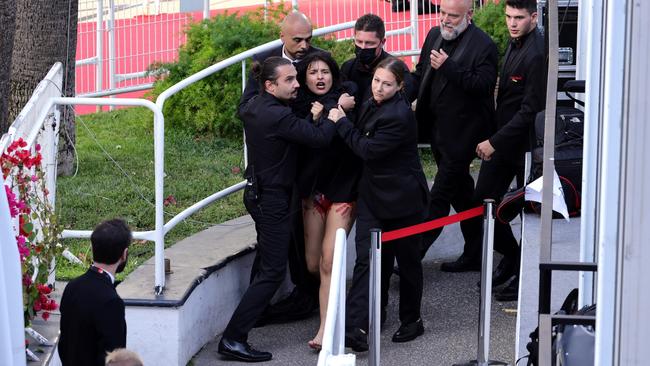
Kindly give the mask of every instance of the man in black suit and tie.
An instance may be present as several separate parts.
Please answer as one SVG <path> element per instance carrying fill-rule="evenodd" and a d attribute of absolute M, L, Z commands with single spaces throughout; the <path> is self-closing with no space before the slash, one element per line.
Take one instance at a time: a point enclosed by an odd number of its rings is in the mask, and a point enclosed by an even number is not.
<path fill-rule="evenodd" d="M 496 132 L 476 146 L 476 153 L 483 160 L 478 179 L 475 193 L 477 202 L 487 198 L 500 200 L 516 176 L 518 186 L 523 186 L 524 162 L 524 153 L 530 150 L 530 132 L 537 113 L 545 108 L 545 58 L 543 37 L 537 28 L 536 0 L 506 0 L 506 22 L 512 39 L 506 53 L 500 76 L 495 117 Z M 512 278 L 508 286 L 496 295 L 498 301 L 509 301 L 516 300 L 518 296 L 518 280 L 520 249 L 509 224 L 495 221 L 495 249 L 504 256 L 493 275 L 493 287 L 505 283 Z M 480 251 L 481 242 L 480 238 L 473 244 Z"/>
<path fill-rule="evenodd" d="M 440 26 L 431 29 L 426 38 L 414 75 L 420 83 L 417 101 L 416 114 L 421 134 L 429 134 L 433 153 L 438 169 L 430 193 L 429 220 L 447 216 L 452 205 L 457 212 L 473 208 L 474 181 L 469 172 L 469 166 L 475 156 L 475 145 L 488 136 L 494 109 L 494 90 L 497 74 L 497 48 L 489 36 L 471 23 L 472 0 L 441 0 L 440 5 Z M 466 243 L 465 253 L 455 262 L 443 263 L 440 270 L 452 272 L 481 270 L 480 252 L 469 251 L 466 244 L 474 241 L 477 231 L 465 220 L 460 226 Z M 424 235 L 422 257 L 442 230 L 437 229 Z"/>
<path fill-rule="evenodd" d="M 128 248 L 132 238 L 130 229 L 123 220 L 113 219 L 102 223 L 96 227 L 91 236 L 93 263 L 87 272 L 69 283 L 65 288 L 61 301 L 60 338 L 58 348 L 59 355 L 63 365 L 104 365 L 107 352 L 126 346 L 125 306 L 115 289 L 115 274 L 123 271 L 128 259 Z"/>
<path fill-rule="evenodd" d="M 269 307 L 260 320 L 260 324 L 284 322 L 306 318 L 312 314 L 318 307 L 318 299 L 319 281 L 310 274 L 306 267 L 304 237 L 301 210 L 301 201 L 296 191 L 291 202 L 292 212 L 299 213 L 292 215 L 293 227 L 292 239 L 289 249 L 289 265 L 291 280 L 295 286 L 292 292 L 288 297 Z M 293 63 L 299 74 L 302 67 L 307 67 L 300 62 L 308 55 L 318 52 L 328 52 L 311 45 L 312 35 L 312 24 L 308 17 L 297 11 L 293 11 L 284 18 L 281 24 L 280 39 L 284 45 L 253 56 L 253 61 L 261 64 L 270 57 L 275 56 L 287 59 Z M 245 89 L 240 100 L 240 109 L 254 96 L 260 94 L 260 89 L 252 73 L 250 73 Z M 252 270 L 251 281 L 259 267 L 259 259 L 257 255 Z M 303 97 L 299 91 L 297 98 L 290 103 L 299 103 L 299 99 Z"/>

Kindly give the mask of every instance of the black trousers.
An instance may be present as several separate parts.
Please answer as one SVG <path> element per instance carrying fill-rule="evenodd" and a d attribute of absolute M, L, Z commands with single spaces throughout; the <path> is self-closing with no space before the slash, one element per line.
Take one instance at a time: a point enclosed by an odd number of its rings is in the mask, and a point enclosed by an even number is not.
<path fill-rule="evenodd" d="M 482 162 L 475 190 L 475 200 L 477 204 L 482 203 L 484 199 L 494 199 L 498 204 L 510 186 L 511 183 L 516 177 L 517 187 L 523 186 L 524 164 L 524 157 L 514 159 L 509 156 L 507 157 L 497 152 L 493 156 L 491 160 Z M 514 236 L 511 228 L 508 223 L 504 224 L 495 219 L 494 245 L 494 249 L 505 257 L 515 261 L 514 263 L 518 263 L 520 255 L 520 246 Z M 470 253 L 481 253 L 483 229 L 478 229 L 476 238 L 469 246 Z M 482 227 L 483 218 L 479 217 L 467 221 L 473 221 L 477 226 Z M 468 244 L 464 249 L 468 251 Z"/>
<path fill-rule="evenodd" d="M 288 260 L 290 276 L 292 283 L 296 286 L 295 290 L 299 292 L 301 296 L 308 296 L 313 298 L 318 302 L 318 293 L 320 284 L 319 279 L 313 276 L 307 269 L 305 254 L 304 229 L 302 210 L 302 200 L 299 196 L 297 189 L 294 189 L 291 195 L 289 209 L 291 232 L 291 237 L 288 249 Z M 260 254 L 257 251 L 251 271 L 250 283 L 252 283 L 259 269 Z"/>
<path fill-rule="evenodd" d="M 377 228 L 388 231 L 423 222 L 424 214 L 418 214 L 403 218 L 393 219 L 378 219 L 370 211 L 361 197 L 357 203 L 356 240 L 356 251 L 357 255 L 353 273 L 352 284 L 347 298 L 346 313 L 346 329 L 359 328 L 367 331 L 369 323 L 369 297 L 370 229 Z M 388 299 L 388 290 L 395 258 L 400 268 L 400 285 L 399 318 L 402 323 L 411 323 L 420 318 L 420 312 L 423 284 L 422 266 L 420 257 L 421 237 L 417 235 L 382 244 L 381 293 L 381 306 L 386 306 Z"/>
<path fill-rule="evenodd" d="M 473 160 L 473 155 L 468 154 L 465 158 L 452 159 L 436 151 L 432 148 L 438 169 L 430 193 L 430 202 L 428 220 L 449 216 L 451 206 L 457 212 L 467 210 L 476 206 L 474 199 L 474 181 L 469 170 L 469 166 Z M 475 254 L 469 246 L 477 240 L 476 233 L 481 230 L 481 223 L 469 220 L 460 222 L 461 231 L 465 240 L 465 253 L 470 255 L 469 260 L 480 261 L 480 251 Z M 425 256 L 427 251 L 441 233 L 443 228 L 439 228 L 423 234 L 421 258 Z"/>
<path fill-rule="evenodd" d="M 291 224 L 289 208 L 290 202 L 290 192 L 281 190 L 264 190 L 257 201 L 250 201 L 244 198 L 244 205 L 254 220 L 257 233 L 257 271 L 234 313 L 223 334 L 225 338 L 242 342 L 246 341 L 249 333 L 283 281 L 286 275 L 288 251 L 291 235 Z"/>

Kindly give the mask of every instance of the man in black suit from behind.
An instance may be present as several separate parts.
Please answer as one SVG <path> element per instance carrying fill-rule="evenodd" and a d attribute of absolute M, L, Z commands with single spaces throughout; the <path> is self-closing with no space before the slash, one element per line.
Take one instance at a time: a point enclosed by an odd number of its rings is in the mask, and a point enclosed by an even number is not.
<path fill-rule="evenodd" d="M 447 216 L 452 205 L 457 212 L 473 208 L 474 181 L 468 169 L 475 156 L 475 146 L 489 135 L 494 108 L 494 91 L 497 75 L 497 47 L 488 35 L 471 23 L 472 11 L 472 0 L 441 0 L 440 5 L 440 26 L 432 28 L 426 37 L 414 76 L 420 82 L 416 110 L 420 134 L 430 134 L 432 152 L 438 168 L 430 193 L 429 220 Z M 479 271 L 481 264 L 481 253 L 467 250 L 467 243 L 472 243 L 477 233 L 475 222 L 462 221 L 461 226 L 466 248 L 464 255 L 454 262 L 443 263 L 440 270 L 452 272 Z M 423 235 L 423 256 L 443 229 L 438 229 Z"/>
<path fill-rule="evenodd" d="M 302 204 L 297 192 L 294 192 L 291 204 L 292 210 L 292 237 L 289 249 L 289 262 L 290 275 L 292 282 L 295 286 L 292 292 L 288 297 L 269 307 L 261 317 L 259 325 L 267 323 L 278 323 L 306 318 L 312 314 L 318 307 L 318 300 L 319 280 L 311 275 L 307 269 L 305 255 L 304 235 L 301 211 Z M 307 67 L 300 62 L 308 55 L 318 52 L 328 52 L 311 45 L 312 35 L 312 24 L 308 17 L 298 11 L 293 11 L 286 16 L 281 23 L 281 29 L 280 38 L 283 45 L 253 56 L 253 60 L 261 64 L 270 57 L 275 56 L 290 60 L 296 68 L 299 74 L 302 67 Z M 259 86 L 251 72 L 239 104 L 240 109 L 254 96 L 260 94 Z M 259 265 L 259 257 L 256 256 L 251 275 L 251 282 L 254 277 Z M 302 96 L 300 92 L 292 103 L 296 103 Z"/>
<path fill-rule="evenodd" d="M 93 263 L 86 273 L 70 282 L 65 288 L 61 301 L 60 336 L 58 351 L 63 365 L 104 365 L 107 352 L 126 346 L 126 327 L 124 303 L 115 290 L 115 274 L 123 271 L 128 259 L 128 248 L 132 238 L 131 231 L 123 220 L 113 219 L 99 224 L 91 235 Z"/>
<path fill-rule="evenodd" d="M 482 162 L 475 192 L 477 202 L 489 198 L 499 201 L 506 192 L 515 176 L 519 187 L 523 186 L 524 163 L 525 152 L 530 150 L 530 134 L 533 127 L 536 114 L 544 109 L 546 88 L 545 75 L 545 57 L 543 36 L 537 28 L 536 0 L 506 0 L 505 16 L 511 40 L 505 56 L 500 76 L 495 117 L 496 132 L 476 146 L 476 152 Z M 510 281 L 511 282 L 494 297 L 500 301 L 512 301 L 518 298 L 518 278 L 520 259 L 520 247 L 512 232 L 511 225 L 495 221 L 495 250 L 504 255 L 493 274 L 493 287 Z M 479 250 L 482 242 L 479 235 L 473 246 Z"/>

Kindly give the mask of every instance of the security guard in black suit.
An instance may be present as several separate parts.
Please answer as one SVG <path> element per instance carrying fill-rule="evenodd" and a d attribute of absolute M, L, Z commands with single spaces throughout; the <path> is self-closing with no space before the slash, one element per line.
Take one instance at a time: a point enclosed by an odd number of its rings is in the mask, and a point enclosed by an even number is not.
<path fill-rule="evenodd" d="M 367 339 L 369 300 L 369 272 L 370 228 L 379 228 L 386 231 L 421 223 L 425 216 L 428 194 L 427 186 L 417 150 L 417 125 L 409 103 L 403 94 L 404 76 L 408 74 L 406 64 L 391 56 L 377 65 L 372 84 L 372 96 L 361 108 L 356 126 L 346 118 L 341 109 L 331 109 L 329 118 L 337 122 L 337 131 L 345 142 L 364 162 L 363 171 L 359 186 L 356 231 L 356 260 L 351 288 L 348 295 L 346 313 L 346 345 L 357 351 L 367 350 Z M 400 268 L 400 291 L 399 314 L 401 326 L 393 336 L 393 342 L 407 342 L 422 334 L 424 329 L 420 315 L 420 308 L 423 284 L 420 254 L 421 243 L 420 236 L 416 235 L 386 243 L 382 248 L 382 310 L 387 305 L 389 284 L 395 258 Z"/>
<path fill-rule="evenodd" d="M 323 147 L 329 144 L 336 131 L 334 123 L 326 120 L 317 126 L 295 116 L 287 102 L 296 97 L 299 85 L 296 79 L 296 70 L 290 61 L 280 57 L 270 57 L 261 66 L 256 65 L 261 94 L 254 97 L 239 110 L 239 115 L 243 122 L 249 151 L 249 165 L 246 171 L 248 183 L 244 192 L 244 205 L 254 220 L 257 233 L 258 269 L 249 287 L 244 294 L 227 327 L 219 344 L 218 352 L 228 358 L 251 362 L 266 361 L 272 358 L 271 353 L 253 350 L 247 342 L 248 334 L 285 278 L 291 233 L 290 206 L 292 188 L 296 177 L 297 155 L 297 144 L 307 144 L 313 147 Z"/>
<path fill-rule="evenodd" d="M 523 186 L 524 162 L 525 151 L 530 151 L 530 137 L 536 114 L 544 108 L 546 88 L 544 40 L 542 35 L 537 28 L 536 0 L 507 0 L 505 13 L 507 26 L 512 39 L 506 52 L 500 76 L 495 117 L 496 132 L 476 146 L 476 153 L 483 160 L 480 171 L 475 192 L 477 202 L 489 198 L 500 201 L 516 176 L 518 186 Z M 495 250 L 504 255 L 493 274 L 493 287 L 511 281 L 494 297 L 500 301 L 512 301 L 518 298 L 518 279 L 520 259 L 520 248 L 509 224 L 495 221 Z M 478 240 L 473 244 L 474 250 L 480 250 L 481 242 L 479 235 Z"/>
<path fill-rule="evenodd" d="M 318 306 L 318 298 L 319 280 L 310 274 L 306 266 L 304 237 L 300 198 L 296 189 L 292 194 L 291 206 L 292 218 L 292 235 L 288 257 L 291 280 L 295 287 L 288 297 L 267 308 L 260 320 L 259 324 L 282 322 L 301 319 L 311 315 Z M 298 71 L 305 66 L 302 62 L 307 56 L 316 53 L 329 53 L 311 45 L 312 35 L 312 25 L 309 19 L 301 12 L 293 11 L 284 18 L 281 24 L 280 39 L 284 45 L 252 56 L 253 61 L 260 64 L 270 57 L 282 57 L 292 62 Z M 240 108 L 254 96 L 259 94 L 260 86 L 251 72 L 240 101 Z M 307 97 L 299 90 L 297 97 L 291 101 L 291 105 L 300 104 Z M 259 265 L 259 258 L 256 258 L 251 275 L 251 282 Z"/>

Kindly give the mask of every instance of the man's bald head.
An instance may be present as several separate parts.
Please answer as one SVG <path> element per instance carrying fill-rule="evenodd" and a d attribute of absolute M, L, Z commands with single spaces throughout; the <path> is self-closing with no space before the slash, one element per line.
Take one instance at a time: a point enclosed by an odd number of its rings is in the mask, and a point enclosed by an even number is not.
<path fill-rule="evenodd" d="M 298 11 L 293 11 L 284 18 L 281 24 L 281 29 L 280 38 L 284 45 L 284 51 L 286 55 L 295 60 L 302 59 L 306 54 L 311 45 L 312 31 L 312 24 L 308 17 Z"/>

